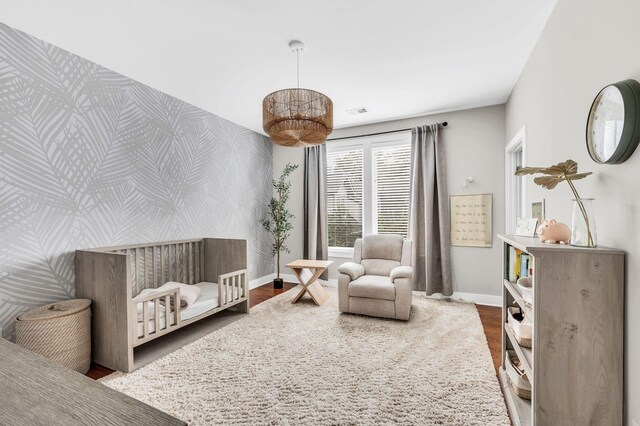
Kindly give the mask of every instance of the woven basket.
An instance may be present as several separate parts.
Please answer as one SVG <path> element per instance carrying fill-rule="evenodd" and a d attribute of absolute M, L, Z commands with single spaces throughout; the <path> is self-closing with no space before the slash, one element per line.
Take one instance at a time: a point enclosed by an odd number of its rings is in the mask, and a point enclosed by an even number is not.
<path fill-rule="evenodd" d="M 91 312 L 90 308 L 91 300 L 87 299 L 74 299 L 45 305 L 29 311 L 19 316 L 16 320 L 16 343 L 21 346 L 45 357 L 66 367 L 84 374 L 89 370 L 91 357 Z"/>

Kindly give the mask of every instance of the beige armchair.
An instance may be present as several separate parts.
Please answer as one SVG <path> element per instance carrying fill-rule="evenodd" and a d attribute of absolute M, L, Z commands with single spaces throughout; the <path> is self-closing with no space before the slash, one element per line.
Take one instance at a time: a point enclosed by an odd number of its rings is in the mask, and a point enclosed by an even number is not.
<path fill-rule="evenodd" d="M 410 315 L 412 296 L 412 283 L 413 269 L 411 265 L 411 259 L 412 241 L 397 235 L 385 235 L 369 235 L 355 241 L 353 261 L 342 264 L 338 269 L 339 273 L 338 286 L 340 312 L 360 314 L 370 316 L 408 320 Z"/>

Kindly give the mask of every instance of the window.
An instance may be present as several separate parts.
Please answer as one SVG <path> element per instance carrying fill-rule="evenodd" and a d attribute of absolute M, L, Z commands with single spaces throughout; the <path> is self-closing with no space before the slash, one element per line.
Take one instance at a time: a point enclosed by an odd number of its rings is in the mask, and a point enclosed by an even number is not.
<path fill-rule="evenodd" d="M 353 247 L 354 241 L 362 236 L 363 224 L 363 149 L 348 149 L 350 150 L 327 152 L 327 200 L 328 222 L 328 238 L 330 247 Z"/>
<path fill-rule="evenodd" d="M 327 146 L 327 202 L 329 255 L 333 257 L 350 257 L 355 240 L 365 234 L 392 233 L 406 236 L 408 231 L 410 173 L 410 132 L 399 134 L 393 134 L 374 137 L 366 137 L 340 142 L 329 142 Z"/>

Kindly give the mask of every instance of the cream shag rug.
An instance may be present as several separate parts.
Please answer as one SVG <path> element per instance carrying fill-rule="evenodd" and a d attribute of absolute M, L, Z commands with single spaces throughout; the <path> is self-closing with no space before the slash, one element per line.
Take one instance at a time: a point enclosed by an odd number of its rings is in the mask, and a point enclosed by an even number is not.
<path fill-rule="evenodd" d="M 414 296 L 410 322 L 404 322 L 338 313 L 336 289 L 328 289 L 332 297 L 323 307 L 316 307 L 306 296 L 300 304 L 292 305 L 290 301 L 298 290 L 294 289 L 256 306 L 249 315 L 177 351 L 130 374 L 116 373 L 102 379 L 102 383 L 186 421 L 191 425 L 219 424 L 322 425 L 378 424 L 429 425 L 510 425 L 504 402 L 478 314 L 473 304 L 436 300 Z"/>

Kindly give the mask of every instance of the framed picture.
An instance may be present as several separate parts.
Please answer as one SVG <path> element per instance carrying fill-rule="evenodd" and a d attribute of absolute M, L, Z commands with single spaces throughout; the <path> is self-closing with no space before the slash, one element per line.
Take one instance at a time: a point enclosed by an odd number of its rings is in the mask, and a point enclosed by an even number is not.
<path fill-rule="evenodd" d="M 450 202 L 451 228 L 451 246 L 457 246 L 480 247 L 492 247 L 492 194 L 466 194 L 464 195 L 450 195 Z"/>
<path fill-rule="evenodd" d="M 545 218 L 545 201 L 543 198 L 542 201 L 537 202 L 533 202 L 531 206 L 531 216 L 532 218 L 536 218 L 538 220 L 538 224 L 541 224 Z"/>
<path fill-rule="evenodd" d="M 520 218 L 517 222 L 515 233 L 516 236 L 533 237 L 536 235 L 536 231 L 538 223 L 538 218 Z"/>

